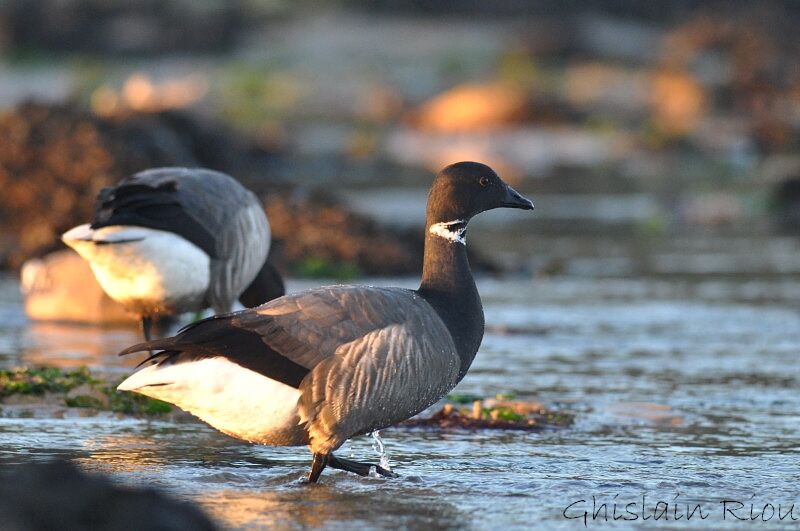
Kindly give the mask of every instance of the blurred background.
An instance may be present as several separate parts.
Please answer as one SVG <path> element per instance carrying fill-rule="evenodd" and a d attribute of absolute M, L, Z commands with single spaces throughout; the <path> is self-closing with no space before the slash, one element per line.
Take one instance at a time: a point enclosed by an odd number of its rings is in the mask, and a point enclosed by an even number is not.
<path fill-rule="evenodd" d="M 291 2 L 283 0 L 22 0 L 0 3 L 0 266 L 13 269 L 29 258 L 61 247 L 56 235 L 91 216 L 93 195 L 103 186 L 138 170 L 159 165 L 205 166 L 231 173 L 262 195 L 276 236 L 275 256 L 282 269 L 291 275 L 348 278 L 360 275 L 414 274 L 419 270 L 425 194 L 435 172 L 448 163 L 468 159 L 486 162 L 537 204 L 533 217 L 498 211 L 476 221 L 469 232 L 475 267 L 485 271 L 579 276 L 800 274 L 800 250 L 794 237 L 800 220 L 800 39 L 796 38 L 800 5 L 790 1 L 735 2 L 602 0 L 581 1 L 374 1 Z"/>
<path fill-rule="evenodd" d="M 565 526 L 563 507 L 592 494 L 605 501 L 654 499 L 718 505 L 720 499 L 786 502 L 798 499 L 800 293 L 800 1 L 497 0 L 0 0 L 0 367 L 86 367 L 112 383 L 128 375 L 139 360 L 114 355 L 140 338 L 133 319 L 101 292 L 87 264 L 60 244 L 60 233 L 92 217 L 95 194 L 103 187 L 142 169 L 167 165 L 202 166 L 230 173 L 262 197 L 273 229 L 272 259 L 287 277 L 290 292 L 340 280 L 416 287 L 421 266 L 425 199 L 435 171 L 460 159 L 486 162 L 537 205 L 533 212 L 493 210 L 470 223 L 469 248 L 488 323 L 480 353 L 454 394 L 542 404 L 575 420 L 571 426 L 529 432 L 389 429 L 384 435 L 403 480 L 386 482 L 331 473 L 313 493 L 295 485 L 308 463 L 305 450 L 264 448 L 235 441 L 195 422 L 82 409 L 49 394 L 50 410 L 8 389 L 22 373 L 0 373 L 0 463 L 19 464 L 60 455 L 89 470 L 112 471 L 127 482 L 159 486 L 196 501 L 227 527 L 520 528 Z M 368 442 L 356 440 L 351 453 L 370 456 Z"/>

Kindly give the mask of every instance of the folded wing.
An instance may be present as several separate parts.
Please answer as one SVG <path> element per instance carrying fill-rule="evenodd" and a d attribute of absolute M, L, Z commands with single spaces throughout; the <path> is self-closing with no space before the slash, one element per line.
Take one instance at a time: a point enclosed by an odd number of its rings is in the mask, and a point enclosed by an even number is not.
<path fill-rule="evenodd" d="M 255 196 L 227 174 L 204 169 L 160 168 L 140 172 L 100 192 L 96 215 L 91 225 L 93 229 L 114 225 L 131 225 L 172 232 L 195 244 L 211 258 L 210 268 L 212 281 L 209 287 L 208 304 L 218 312 L 228 311 L 231 304 L 256 276 L 266 259 L 270 244 L 270 230 L 262 206 Z"/>
<path fill-rule="evenodd" d="M 430 405 L 455 385 L 460 366 L 454 343 L 445 325 L 429 305 L 412 291 L 395 288 L 337 286 L 316 289 L 280 298 L 256 308 L 214 317 L 192 324 L 173 337 L 140 344 L 125 350 L 121 354 L 149 350 L 162 350 L 149 358 L 150 362 L 166 365 L 221 357 L 300 391 L 298 410 L 300 421 L 306 425 L 311 440 L 332 450 L 353 434 L 382 427 L 406 418 Z"/>

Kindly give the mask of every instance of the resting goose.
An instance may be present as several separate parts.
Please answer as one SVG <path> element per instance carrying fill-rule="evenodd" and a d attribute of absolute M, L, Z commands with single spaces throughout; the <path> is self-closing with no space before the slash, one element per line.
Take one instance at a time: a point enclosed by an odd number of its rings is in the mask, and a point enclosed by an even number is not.
<path fill-rule="evenodd" d="M 142 343 L 122 351 L 120 355 L 149 350 L 155 352 L 141 364 L 146 366 L 122 382 L 118 389 L 133 391 L 177 405 L 230 436 L 256 443 L 272 445 L 309 445 L 314 458 L 308 480 L 315 483 L 326 466 L 366 475 L 371 466 L 335 456 L 333 452 L 352 436 L 382 429 L 415 415 L 445 396 L 465 375 L 478 350 L 485 329 L 481 301 L 467 261 L 465 234 L 468 221 L 477 214 L 498 207 L 532 209 L 534 205 L 507 185 L 487 165 L 463 161 L 444 168 L 435 179 L 428 200 L 422 281 L 418 290 L 354 286 L 323 287 L 281 297 L 254 309 L 214 316 L 185 327 L 176 336 Z M 388 476 L 389 472 L 376 465 L 377 472 Z"/>
<path fill-rule="evenodd" d="M 140 172 L 99 193 L 94 221 L 73 228 L 62 236 L 62 240 L 88 261 L 99 283 L 110 297 L 141 318 L 145 339 L 149 341 L 151 322 L 165 316 L 211 308 L 217 313 L 230 311 L 235 300 L 241 296 L 253 306 L 285 294 L 281 278 L 266 260 L 270 245 L 270 228 L 262 206 L 255 196 L 227 174 L 204 169 L 159 168 Z"/>

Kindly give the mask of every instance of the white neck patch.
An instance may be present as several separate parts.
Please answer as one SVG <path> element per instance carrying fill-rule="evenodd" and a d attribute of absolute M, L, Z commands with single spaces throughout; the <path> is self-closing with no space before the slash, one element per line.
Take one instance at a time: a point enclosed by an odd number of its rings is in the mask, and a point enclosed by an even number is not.
<path fill-rule="evenodd" d="M 465 234 L 466 228 L 466 224 L 465 220 L 458 219 L 458 220 L 437 223 L 430 226 L 429 231 L 430 233 L 441 237 L 455 243 L 466 244 Z M 451 231 L 450 226 L 464 224 L 463 227 L 452 230 Z"/>

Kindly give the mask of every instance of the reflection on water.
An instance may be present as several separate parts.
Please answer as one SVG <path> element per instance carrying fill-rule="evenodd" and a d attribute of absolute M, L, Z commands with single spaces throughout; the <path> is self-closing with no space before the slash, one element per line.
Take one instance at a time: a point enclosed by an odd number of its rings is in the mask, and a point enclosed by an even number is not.
<path fill-rule="evenodd" d="M 4 367 L 28 365 L 47 365 L 68 368 L 80 366 L 88 366 L 94 369 L 124 370 L 123 367 L 131 365 L 132 360 L 118 360 L 115 354 L 123 348 L 140 340 L 140 332 L 133 326 L 109 327 L 48 322 L 31 322 L 25 316 L 17 282 L 14 278 L 0 276 L 0 360 L 0 366 Z"/>
<path fill-rule="evenodd" d="M 799 288 L 788 279 L 600 280 L 568 278 L 479 282 L 490 327 L 473 368 L 457 392 L 480 394 L 510 393 L 577 412 L 575 427 L 539 433 L 506 432 L 446 433 L 395 428 L 381 432 L 400 479 L 360 478 L 329 470 L 317 486 L 298 485 L 311 460 L 306 448 L 266 448 L 238 442 L 193 421 L 152 421 L 104 416 L 57 419 L 0 419 L 0 462 L 19 462 L 56 455 L 71 457 L 87 468 L 116 473 L 123 481 L 157 486 L 195 500 L 227 527 L 514 528 L 535 525 L 576 527 L 561 514 L 570 502 L 591 497 L 631 500 L 642 497 L 702 501 L 712 506 L 725 497 L 748 499 L 754 494 L 773 504 L 799 502 L 800 388 L 800 314 L 791 295 Z M 130 370 L 114 353 L 139 337 L 135 330 L 107 330 L 26 323 L 7 284 L 0 296 L 0 364 L 40 363 L 70 365 L 85 364 L 117 374 Z M 376 461 L 369 437 L 352 441 L 354 458 Z M 691 522 L 709 528 L 720 527 L 719 519 Z"/>
<path fill-rule="evenodd" d="M 23 346 L 18 364 L 23 365 L 49 365 L 67 368 L 86 366 L 94 368 L 105 368 L 123 364 L 129 366 L 135 365 L 131 359 L 119 361 L 115 358 L 120 350 L 141 340 L 140 332 L 134 327 L 113 328 L 41 322 L 32 322 L 26 326 L 21 338 Z"/>
<path fill-rule="evenodd" d="M 257 492 L 230 489 L 211 493 L 199 499 L 212 516 L 232 527 L 239 528 L 250 526 L 255 522 L 267 528 L 326 527 L 357 527 L 379 524 L 383 527 L 436 528 L 462 528 L 469 525 L 469 518 L 450 503 L 439 498 L 437 492 L 413 486 L 410 490 L 376 483 L 363 490 L 352 489 L 348 479 L 337 477 L 333 483 L 307 486 L 296 483 L 281 490 L 274 489 Z M 359 480 L 360 484 L 369 480 Z"/>

